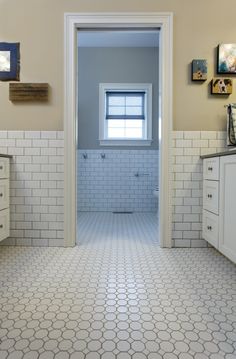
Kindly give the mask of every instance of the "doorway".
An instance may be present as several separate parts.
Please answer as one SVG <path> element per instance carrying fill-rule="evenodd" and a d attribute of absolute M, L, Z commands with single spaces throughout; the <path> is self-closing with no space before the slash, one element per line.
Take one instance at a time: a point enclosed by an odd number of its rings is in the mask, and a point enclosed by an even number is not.
<path fill-rule="evenodd" d="M 87 28 L 115 28 L 120 27 L 127 28 L 142 27 L 143 29 L 160 28 L 160 42 L 161 46 L 160 63 L 160 86 L 159 97 L 160 113 L 159 111 L 160 122 L 159 140 L 161 144 L 160 159 L 160 167 L 162 175 L 160 179 L 160 246 L 171 247 L 171 188 L 170 173 L 171 169 L 170 162 L 170 138 L 172 127 L 172 14 L 123 14 L 121 15 L 109 14 L 90 15 L 86 14 L 66 14 L 65 17 L 65 110 L 65 246 L 72 246 L 75 244 L 76 230 L 76 168 L 76 147 L 77 141 L 76 120 L 77 108 L 75 75 L 77 71 L 76 67 L 77 63 L 76 48 L 76 33 L 78 29 Z"/>
<path fill-rule="evenodd" d="M 111 29 L 94 30 L 88 29 L 78 30 L 78 127 L 77 174 L 77 199 L 78 221 L 77 243 L 81 244 L 87 237 L 86 227 L 90 231 L 90 239 L 98 236 L 101 241 L 103 237 L 116 237 L 121 240 L 129 233 L 137 238 L 137 231 L 133 230 L 139 226 L 138 233 L 149 233 L 155 242 L 159 241 L 158 224 L 159 152 L 158 130 L 159 110 L 158 106 L 159 80 L 159 29 L 120 29 Z M 97 222 L 103 230 L 98 232 Z"/>

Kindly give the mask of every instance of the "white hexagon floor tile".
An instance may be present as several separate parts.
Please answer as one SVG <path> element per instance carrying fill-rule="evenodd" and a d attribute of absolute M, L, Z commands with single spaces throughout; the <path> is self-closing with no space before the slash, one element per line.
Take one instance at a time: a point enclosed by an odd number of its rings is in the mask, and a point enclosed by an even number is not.
<path fill-rule="evenodd" d="M 0 247 L 0 359 L 178 359 L 206 359 L 236 359 L 236 266 L 213 249 L 161 249 L 156 239 L 156 216 L 149 214 L 122 215 L 104 214 L 85 214 L 79 217 L 79 245 L 73 248 L 58 248 Z"/>

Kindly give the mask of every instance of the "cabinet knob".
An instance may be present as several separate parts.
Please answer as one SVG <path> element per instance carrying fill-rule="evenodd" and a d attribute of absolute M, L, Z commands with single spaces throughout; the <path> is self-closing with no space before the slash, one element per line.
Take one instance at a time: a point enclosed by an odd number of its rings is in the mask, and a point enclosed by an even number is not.
<path fill-rule="evenodd" d="M 3 193 L 0 193 L 0 197 L 3 197 Z"/>
<path fill-rule="evenodd" d="M 212 227 L 211 226 L 207 226 L 207 229 L 211 231 L 212 229 Z"/>
<path fill-rule="evenodd" d="M 0 166 L 0 170 L 4 169 L 3 168 L 3 166 Z"/>
<path fill-rule="evenodd" d="M 212 198 L 212 194 L 208 194 L 207 196 L 208 198 Z"/>
<path fill-rule="evenodd" d="M 213 167 L 208 167 L 208 171 L 213 171 Z"/>
<path fill-rule="evenodd" d="M 0 228 L 3 228 L 3 226 L 4 225 L 0 224 Z"/>

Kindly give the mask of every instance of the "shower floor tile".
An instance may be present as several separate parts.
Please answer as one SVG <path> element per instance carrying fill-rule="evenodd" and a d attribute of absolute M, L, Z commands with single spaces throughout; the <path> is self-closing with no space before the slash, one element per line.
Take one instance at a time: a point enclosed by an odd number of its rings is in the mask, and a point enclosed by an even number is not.
<path fill-rule="evenodd" d="M 131 214 L 81 213 L 78 218 L 79 245 L 73 248 L 58 248 L 0 247 L 0 359 L 162 359 L 203 359 L 236 358 L 236 266 L 212 248 L 188 249 L 162 249 L 158 246 L 157 229 L 157 221 L 154 214 Z"/>

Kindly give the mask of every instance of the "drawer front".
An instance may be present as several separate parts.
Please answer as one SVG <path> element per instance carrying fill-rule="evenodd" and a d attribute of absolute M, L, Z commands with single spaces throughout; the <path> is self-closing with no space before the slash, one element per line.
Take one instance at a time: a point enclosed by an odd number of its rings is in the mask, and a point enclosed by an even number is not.
<path fill-rule="evenodd" d="M 203 160 L 203 177 L 204 179 L 213 180 L 219 180 L 219 157 L 216 157 L 212 158 L 208 158 Z"/>
<path fill-rule="evenodd" d="M 0 179 L 9 178 L 9 160 L 8 158 L 4 158 L 0 157 Z"/>
<path fill-rule="evenodd" d="M 205 180 L 203 183 L 203 209 L 207 210 L 216 214 L 220 213 L 219 212 L 219 182 L 217 181 L 211 181 Z"/>
<path fill-rule="evenodd" d="M 9 207 L 9 180 L 7 179 L 0 179 L 0 210 L 5 209 Z"/>
<path fill-rule="evenodd" d="M 207 241 L 213 246 L 218 249 L 219 247 L 219 235 L 218 231 L 219 225 L 219 216 L 205 210 L 203 210 L 203 238 Z"/>
<path fill-rule="evenodd" d="M 1 241 L 6 238 L 9 237 L 10 233 L 9 232 L 9 209 L 5 209 L 5 210 L 0 211 L 0 241 Z"/>

